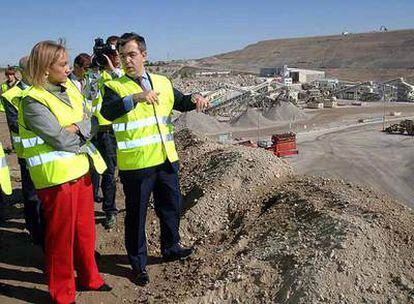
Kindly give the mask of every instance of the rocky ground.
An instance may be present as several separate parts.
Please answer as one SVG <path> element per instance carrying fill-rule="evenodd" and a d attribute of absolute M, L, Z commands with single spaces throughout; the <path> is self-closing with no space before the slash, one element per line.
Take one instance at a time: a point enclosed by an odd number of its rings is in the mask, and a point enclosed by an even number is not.
<path fill-rule="evenodd" d="M 181 159 L 181 180 L 184 206 L 181 229 L 183 244 L 196 246 L 196 254 L 186 262 L 163 263 L 159 257 L 159 231 L 158 222 L 151 207 L 148 220 L 149 268 L 151 283 L 145 288 L 137 287 L 130 272 L 123 243 L 123 211 L 119 214 L 117 228 L 108 232 L 101 227 L 102 215 L 97 204 L 97 249 L 100 253 L 99 267 L 107 282 L 114 286 L 113 291 L 105 294 L 88 292 L 78 293 L 76 303 L 414 303 L 414 214 L 411 210 L 381 193 L 346 181 L 295 175 L 288 163 L 263 150 L 219 144 L 183 129 L 177 135 Z M 6 210 L 6 220 L 0 231 L 0 303 L 47 303 L 47 289 L 43 282 L 41 250 L 30 245 L 22 221 L 22 207 L 17 190 Z M 121 208 L 123 196 L 119 190 L 117 199 Z M 17 188 L 19 180 L 16 176 L 13 182 Z"/>

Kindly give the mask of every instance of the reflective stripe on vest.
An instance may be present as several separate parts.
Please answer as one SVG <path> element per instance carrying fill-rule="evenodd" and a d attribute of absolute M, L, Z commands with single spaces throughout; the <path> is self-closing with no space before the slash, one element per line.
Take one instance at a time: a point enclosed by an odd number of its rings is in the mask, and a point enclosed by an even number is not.
<path fill-rule="evenodd" d="M 157 143 L 172 141 L 174 140 L 174 138 L 173 134 L 162 135 L 162 138 L 159 134 L 151 136 L 145 137 L 144 137 L 129 141 L 121 142 L 117 142 L 118 149 L 122 150 L 129 149 L 146 146 Z"/>
<path fill-rule="evenodd" d="M 37 166 L 37 165 L 46 163 L 57 159 L 60 157 L 72 157 L 77 155 L 74 153 L 62 151 L 54 151 L 44 154 L 38 155 L 33 157 L 27 158 L 28 163 L 30 164 L 29 167 Z M 86 149 L 87 153 L 92 159 L 93 157 L 94 162 L 99 162 L 99 166 L 94 163 L 96 171 L 101 175 L 106 169 L 106 165 L 103 159 L 97 157 L 98 153 L 100 157 L 99 151 L 96 148 L 91 142 L 86 142 Z M 40 145 L 44 144 L 44 142 L 41 138 L 37 136 L 38 137 L 27 138 L 22 140 L 24 148 L 31 148 Z"/>
<path fill-rule="evenodd" d="M 7 166 L 7 161 L 5 157 L 2 157 L 0 161 L 0 168 L 8 167 Z"/>
<path fill-rule="evenodd" d="M 12 138 L 13 143 L 21 143 L 21 137 L 19 136 L 13 135 Z"/>
<path fill-rule="evenodd" d="M 44 144 L 44 142 L 40 137 L 36 136 L 36 137 L 22 139 L 22 144 L 24 148 L 28 148 L 37 146 L 38 145 Z"/>
<path fill-rule="evenodd" d="M 134 130 L 140 128 L 148 126 L 156 125 L 157 123 L 157 118 L 153 116 L 153 117 L 146 118 L 141 120 L 132 121 L 125 123 L 117 123 L 113 124 L 113 126 L 114 132 L 118 132 Z M 171 123 L 171 119 L 169 117 L 163 116 L 165 117 L 158 117 L 158 123 L 166 125 Z"/>
<path fill-rule="evenodd" d="M 42 154 L 27 158 L 28 167 L 33 167 L 48 163 L 55 160 L 62 158 L 64 158 L 73 157 L 77 155 L 74 153 L 62 151 L 53 151 L 48 153 Z"/>
<path fill-rule="evenodd" d="M 11 132 L 12 144 L 18 158 L 24 157 L 23 156 L 23 148 L 21 142 L 21 137 L 16 133 L 12 131 Z"/>

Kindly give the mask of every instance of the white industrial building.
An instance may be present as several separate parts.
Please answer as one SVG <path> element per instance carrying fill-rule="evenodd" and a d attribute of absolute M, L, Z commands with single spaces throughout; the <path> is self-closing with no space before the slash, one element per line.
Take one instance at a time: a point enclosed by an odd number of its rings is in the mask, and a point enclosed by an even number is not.
<path fill-rule="evenodd" d="M 320 80 L 325 78 L 325 72 L 323 71 L 305 69 L 293 68 L 289 67 L 285 65 L 285 66 L 281 67 L 269 68 L 262 68 L 260 72 L 260 76 L 265 77 L 275 77 L 277 76 L 282 77 L 285 79 L 291 78 L 293 84 L 298 83 L 308 83 L 316 80 Z"/>

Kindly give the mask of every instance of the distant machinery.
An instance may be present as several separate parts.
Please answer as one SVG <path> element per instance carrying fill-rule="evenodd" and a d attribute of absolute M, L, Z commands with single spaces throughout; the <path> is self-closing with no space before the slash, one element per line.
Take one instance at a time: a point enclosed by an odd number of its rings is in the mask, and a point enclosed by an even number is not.
<path fill-rule="evenodd" d="M 414 86 L 408 83 L 403 79 L 405 78 L 395 78 L 397 79 L 392 79 L 381 83 L 380 85 L 385 86 L 395 87 L 396 93 L 396 100 L 401 101 L 403 101 L 414 102 Z"/>
<path fill-rule="evenodd" d="M 265 110 L 271 107 L 273 103 L 279 102 L 282 99 L 294 101 L 291 93 L 291 88 L 287 87 L 279 83 L 270 81 L 266 81 L 255 86 L 245 87 L 241 87 L 229 84 L 222 84 L 223 86 L 240 92 L 241 93 L 215 106 L 214 105 L 205 111 L 210 115 L 218 116 L 226 120 L 232 121 L 236 120 L 251 107 L 257 107 Z"/>
<path fill-rule="evenodd" d="M 373 83 L 372 81 L 365 81 L 367 82 L 363 82 L 355 84 L 347 84 L 343 87 L 342 88 L 338 88 L 332 91 L 328 91 L 328 96 L 333 96 L 339 98 L 347 99 L 364 100 L 371 100 L 373 99 L 371 95 L 374 94 Z"/>
<path fill-rule="evenodd" d="M 325 97 L 336 97 L 342 99 L 365 101 L 385 100 L 386 101 L 403 101 L 414 102 L 414 86 L 405 81 L 403 78 L 396 78 L 387 81 L 381 82 L 366 81 L 358 83 L 350 83 L 338 82 L 326 83 L 323 81 L 317 81 L 313 83 L 313 87 L 309 87 L 306 91 L 307 97 L 315 97 L 314 99 L 325 94 Z"/>

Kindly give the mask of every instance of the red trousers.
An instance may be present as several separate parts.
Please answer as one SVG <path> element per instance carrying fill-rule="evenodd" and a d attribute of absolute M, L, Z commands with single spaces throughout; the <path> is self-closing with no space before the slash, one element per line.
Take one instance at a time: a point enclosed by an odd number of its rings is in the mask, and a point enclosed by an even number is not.
<path fill-rule="evenodd" d="M 76 268 L 79 286 L 89 289 L 98 289 L 104 282 L 98 271 L 94 255 L 95 249 L 95 224 L 93 198 L 91 179 L 88 174 L 75 181 L 68 182 L 64 184 L 50 188 L 38 190 L 38 195 L 42 202 L 43 210 L 46 223 L 45 240 L 45 250 L 47 282 L 53 303 L 71 303 L 75 301 L 75 279 L 74 272 Z"/>

